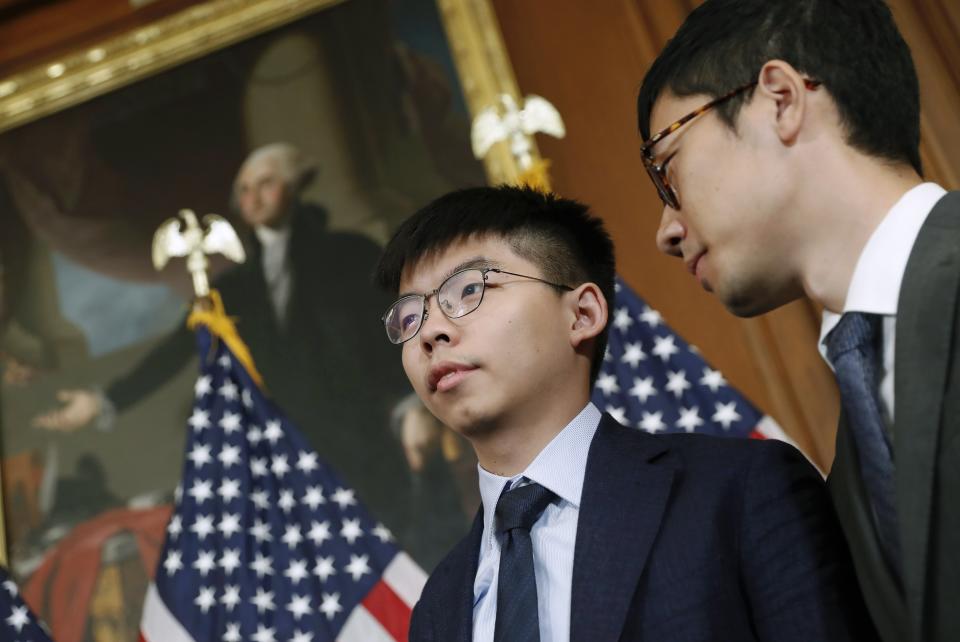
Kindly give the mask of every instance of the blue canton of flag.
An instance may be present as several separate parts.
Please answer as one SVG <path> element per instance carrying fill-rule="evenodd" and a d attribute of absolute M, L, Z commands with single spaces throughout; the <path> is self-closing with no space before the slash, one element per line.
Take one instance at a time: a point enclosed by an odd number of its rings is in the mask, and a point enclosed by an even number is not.
<path fill-rule="evenodd" d="M 34 615 L 23 601 L 16 583 L 11 580 L 6 570 L 0 566 L 0 641 L 7 642 L 51 642 L 45 627 Z"/>
<path fill-rule="evenodd" d="M 728 384 L 720 372 L 710 367 L 700 354 L 667 326 L 659 313 L 651 308 L 618 277 L 616 283 L 615 303 L 610 324 L 608 348 L 592 396 L 593 403 L 610 414 L 621 424 L 651 432 L 694 432 L 725 436 L 788 439 L 773 419 L 765 415 Z"/>
<path fill-rule="evenodd" d="M 140 637 L 147 642 L 251 641 L 256 642 L 350 640 L 405 640 L 410 613 L 425 580 L 424 572 L 397 546 L 389 530 L 370 515 L 353 492 L 307 444 L 302 436 L 267 398 L 224 341 L 213 341 L 205 325 L 197 329 L 202 366 L 195 388 L 195 404 L 189 420 L 183 476 L 153 585 L 147 593 Z"/>

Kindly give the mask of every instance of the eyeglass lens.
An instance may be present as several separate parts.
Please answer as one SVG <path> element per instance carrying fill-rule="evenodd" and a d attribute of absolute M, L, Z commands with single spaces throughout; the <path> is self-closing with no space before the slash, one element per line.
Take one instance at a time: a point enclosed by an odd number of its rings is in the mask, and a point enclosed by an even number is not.
<path fill-rule="evenodd" d="M 477 309 L 483 299 L 484 285 L 484 271 L 479 269 L 471 269 L 456 273 L 443 282 L 436 291 L 439 307 L 448 318 L 459 318 Z M 416 335 L 423 321 L 427 298 L 423 295 L 409 295 L 398 300 L 388 311 L 383 319 L 389 340 L 394 343 L 402 343 Z"/>

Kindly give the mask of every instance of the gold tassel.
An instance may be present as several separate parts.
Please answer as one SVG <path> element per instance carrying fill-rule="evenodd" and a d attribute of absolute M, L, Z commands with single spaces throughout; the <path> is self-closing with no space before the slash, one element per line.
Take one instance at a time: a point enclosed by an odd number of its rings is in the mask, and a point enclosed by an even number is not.
<path fill-rule="evenodd" d="M 232 353 L 241 363 L 251 377 L 262 390 L 263 386 L 262 378 L 257 370 L 249 350 L 238 334 L 233 318 L 227 316 L 219 291 L 211 289 L 209 295 L 209 306 L 196 305 L 186 321 L 189 329 L 194 330 L 199 323 L 205 325 L 214 336 L 224 341 Z"/>

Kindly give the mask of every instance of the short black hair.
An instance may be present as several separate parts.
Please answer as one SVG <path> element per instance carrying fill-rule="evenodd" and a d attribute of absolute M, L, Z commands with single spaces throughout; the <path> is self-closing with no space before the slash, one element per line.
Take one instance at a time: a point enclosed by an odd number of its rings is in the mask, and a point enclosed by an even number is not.
<path fill-rule="evenodd" d="M 614 302 L 615 260 L 613 243 L 601 220 L 591 214 L 585 204 L 531 188 L 504 185 L 496 187 L 467 188 L 449 193 L 424 206 L 401 225 L 385 248 L 375 272 L 375 282 L 383 288 L 397 294 L 404 268 L 442 251 L 458 241 L 490 235 L 506 239 L 515 253 L 538 266 L 547 280 L 573 287 L 590 281 L 599 287 L 611 310 Z M 606 348 L 608 332 L 605 328 L 594 340 L 594 353 L 591 365 L 591 385 L 599 372 Z"/>
<path fill-rule="evenodd" d="M 909 163 L 921 176 L 919 84 L 910 51 L 897 28 L 890 10 L 884 0 L 706 0 L 689 15 L 646 74 L 637 99 L 638 126 L 643 140 L 649 139 L 652 106 L 665 89 L 679 97 L 701 94 L 717 97 L 754 80 L 768 60 L 782 59 L 812 79 L 818 80 L 833 98 L 846 131 L 848 144 L 866 154 L 900 163 Z M 717 107 L 720 118 L 733 129 L 741 106 L 752 96 L 752 90 Z"/>

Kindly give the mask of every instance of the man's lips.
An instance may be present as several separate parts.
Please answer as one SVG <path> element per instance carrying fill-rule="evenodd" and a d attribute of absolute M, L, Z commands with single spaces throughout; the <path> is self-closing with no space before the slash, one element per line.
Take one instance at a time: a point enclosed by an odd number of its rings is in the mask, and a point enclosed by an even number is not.
<path fill-rule="evenodd" d="M 685 260 L 685 264 L 689 272 L 702 284 L 703 280 L 700 270 L 702 264 L 702 260 L 706 253 L 706 250 L 702 250 L 691 256 L 690 259 Z"/>
<path fill-rule="evenodd" d="M 472 371 L 476 369 L 476 366 L 463 363 L 446 361 L 438 364 L 431 368 L 427 380 L 428 389 L 432 392 L 445 392 L 454 388 Z"/>
<path fill-rule="evenodd" d="M 692 275 L 696 276 L 698 263 L 705 253 L 705 251 L 700 251 L 684 261 L 687 269 Z"/>

